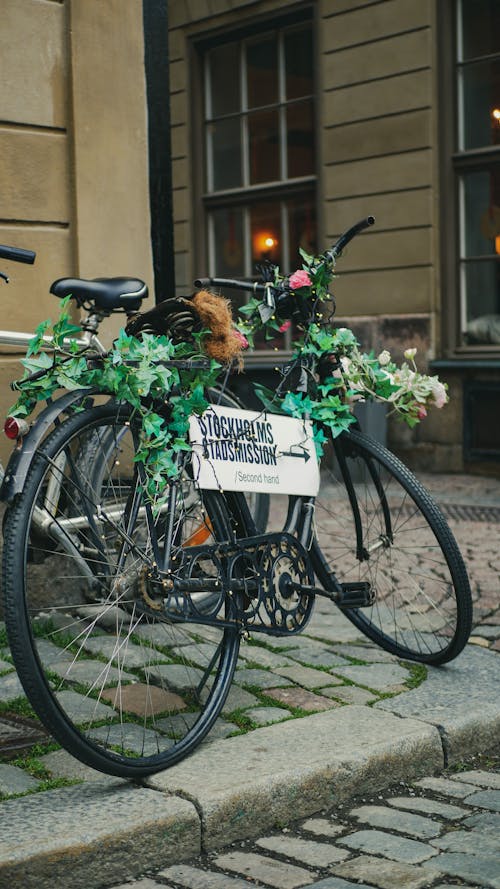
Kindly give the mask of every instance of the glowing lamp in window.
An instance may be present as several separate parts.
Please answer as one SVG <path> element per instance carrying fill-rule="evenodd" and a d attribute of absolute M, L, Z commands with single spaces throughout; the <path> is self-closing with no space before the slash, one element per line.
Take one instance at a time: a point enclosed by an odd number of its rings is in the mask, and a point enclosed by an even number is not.
<path fill-rule="evenodd" d="M 492 117 L 497 124 L 500 125 L 500 109 L 498 108 L 494 108 L 491 113 Z"/>
<path fill-rule="evenodd" d="M 278 240 L 270 231 L 256 231 L 253 237 L 253 243 L 254 255 L 255 255 L 261 258 L 271 259 L 278 246 Z"/>

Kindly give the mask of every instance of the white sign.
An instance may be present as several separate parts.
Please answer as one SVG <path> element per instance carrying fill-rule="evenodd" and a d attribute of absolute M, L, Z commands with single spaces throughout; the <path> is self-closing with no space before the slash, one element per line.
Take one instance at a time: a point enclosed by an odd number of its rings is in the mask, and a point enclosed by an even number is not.
<path fill-rule="evenodd" d="M 309 421 L 263 412 L 243 410 L 213 405 L 201 417 L 195 416 L 190 417 L 190 440 L 193 450 L 193 466 L 196 479 L 201 488 L 315 496 L 319 489 L 319 469 L 312 434 L 312 425 Z"/>

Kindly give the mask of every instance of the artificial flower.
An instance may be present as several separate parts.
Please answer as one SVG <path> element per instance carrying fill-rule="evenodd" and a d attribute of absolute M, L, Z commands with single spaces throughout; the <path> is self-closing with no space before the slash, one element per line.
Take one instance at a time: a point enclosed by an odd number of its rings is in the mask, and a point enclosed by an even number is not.
<path fill-rule="evenodd" d="M 289 278 L 289 285 L 292 290 L 298 290 L 305 287 L 309 287 L 313 284 L 307 272 L 303 270 L 296 270 Z"/>
<path fill-rule="evenodd" d="M 389 352 L 390 351 L 384 350 L 379 354 L 378 359 L 378 361 L 381 366 L 385 366 L 389 364 L 391 360 L 391 356 Z"/>

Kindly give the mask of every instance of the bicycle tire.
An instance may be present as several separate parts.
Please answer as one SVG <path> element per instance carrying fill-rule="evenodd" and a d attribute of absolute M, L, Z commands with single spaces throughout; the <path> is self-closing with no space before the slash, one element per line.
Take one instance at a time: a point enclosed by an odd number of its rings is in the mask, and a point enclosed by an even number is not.
<path fill-rule="evenodd" d="M 152 580 L 138 553 L 149 554 L 155 544 L 143 515 L 148 511 L 142 504 L 133 526 L 128 527 L 124 503 L 134 501 L 134 420 L 128 409 L 109 404 L 76 414 L 57 427 L 34 458 L 23 493 L 8 511 L 5 528 L 3 571 L 6 625 L 14 661 L 28 699 L 39 717 L 60 744 L 81 761 L 98 770 L 121 777 L 140 778 L 170 766 L 192 752 L 216 722 L 229 691 L 239 652 L 238 630 L 185 622 L 174 596 L 168 621 L 164 611 L 155 612 L 165 595 Z M 231 517 L 226 501 L 217 491 L 201 493 L 183 477 L 181 503 L 174 515 L 177 552 L 204 539 L 229 539 Z M 106 442 L 99 490 L 83 463 L 74 464 L 82 440 L 102 432 Z M 201 617 L 220 614 L 226 604 L 203 591 L 198 602 Z M 116 429 L 118 450 L 109 452 L 109 429 Z M 160 544 L 165 512 L 154 520 Z M 123 544 L 125 533 L 134 545 Z"/>
<path fill-rule="evenodd" d="M 374 592 L 376 600 L 369 606 L 342 609 L 347 618 L 367 637 L 387 651 L 401 658 L 437 665 L 451 660 L 459 654 L 468 640 L 472 621 L 472 600 L 466 569 L 456 541 L 444 517 L 430 495 L 401 461 L 378 442 L 354 429 L 341 434 L 334 444 L 336 456 L 322 484 L 322 493 L 316 504 L 317 547 L 312 554 L 317 576 L 326 589 L 331 588 L 330 571 L 342 583 L 367 583 Z M 348 488 L 352 482 L 352 494 L 350 499 Z M 328 503 L 321 502 L 326 493 Z"/>

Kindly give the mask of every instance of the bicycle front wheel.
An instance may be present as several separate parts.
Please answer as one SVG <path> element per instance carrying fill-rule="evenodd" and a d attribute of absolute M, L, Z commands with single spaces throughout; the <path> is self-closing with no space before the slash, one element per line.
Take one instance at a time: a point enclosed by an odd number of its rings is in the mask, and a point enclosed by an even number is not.
<path fill-rule="evenodd" d="M 226 614 L 223 593 L 214 592 L 214 584 L 191 595 L 193 606 L 188 613 L 180 596 L 169 595 L 154 568 L 160 561 L 168 533 L 174 559 L 185 565 L 189 548 L 229 539 L 231 514 L 224 498 L 217 493 L 200 493 L 186 471 L 178 482 L 176 508 L 170 513 L 162 506 L 155 513 L 144 498 L 135 460 L 138 432 L 129 411 L 112 404 L 82 412 L 63 423 L 48 438 L 34 460 L 23 493 L 10 510 L 6 518 L 3 573 L 6 622 L 12 653 L 23 687 L 36 713 L 63 747 L 88 765 L 115 776 L 141 777 L 167 767 L 191 752 L 202 740 L 217 719 L 229 690 L 239 651 L 239 636 L 236 628 L 222 624 Z M 191 576 L 207 577 L 215 566 L 200 559 L 191 569 Z M 80 459 L 92 441 L 93 461 Z"/>
<path fill-rule="evenodd" d="M 326 589 L 331 588 L 330 571 L 341 583 L 363 585 L 374 597 L 373 603 L 364 607 L 344 609 L 346 615 L 359 630 L 381 647 L 397 656 L 430 664 L 441 664 L 454 658 L 463 648 L 470 634 L 472 615 L 471 594 L 466 570 L 456 542 L 442 514 L 428 493 L 400 460 L 371 438 L 355 430 L 342 434 L 334 443 L 335 458 L 323 481 L 320 495 L 316 502 L 316 520 L 317 540 L 323 559 L 316 548 L 315 561 L 316 573 Z"/>

